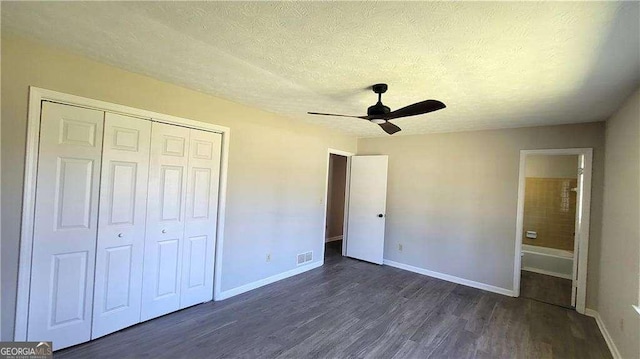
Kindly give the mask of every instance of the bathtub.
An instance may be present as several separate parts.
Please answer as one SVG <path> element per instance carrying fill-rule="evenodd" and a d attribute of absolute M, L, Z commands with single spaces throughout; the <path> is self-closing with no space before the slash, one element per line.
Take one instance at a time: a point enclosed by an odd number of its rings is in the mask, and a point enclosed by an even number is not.
<path fill-rule="evenodd" d="M 550 248 L 523 244 L 521 253 L 522 257 L 522 262 L 521 269 L 524 270 L 563 278 L 572 279 L 573 265 L 573 252 L 569 251 Z"/>

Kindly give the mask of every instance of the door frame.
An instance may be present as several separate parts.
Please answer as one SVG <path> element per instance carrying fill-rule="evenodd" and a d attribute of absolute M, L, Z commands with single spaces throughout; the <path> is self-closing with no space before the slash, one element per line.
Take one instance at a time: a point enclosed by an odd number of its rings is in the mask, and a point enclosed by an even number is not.
<path fill-rule="evenodd" d="M 330 167 L 330 162 L 331 154 L 338 155 L 346 157 L 347 162 L 346 166 L 344 212 L 342 250 L 343 257 L 346 253 L 347 234 L 346 234 L 348 210 L 349 206 L 348 205 L 349 194 L 351 157 L 356 155 L 355 153 L 331 148 L 328 148 L 327 155 L 325 190 L 323 230 L 322 237 L 321 260 L 324 264 L 325 253 L 325 249 L 328 215 L 327 211 L 330 201 L 329 197 Z"/>
<path fill-rule="evenodd" d="M 586 295 L 588 251 L 590 224 L 591 193 L 593 148 L 571 148 L 564 149 L 520 150 L 520 156 L 519 177 L 515 250 L 514 273 L 513 283 L 514 291 L 514 297 L 520 297 L 521 256 L 523 236 L 526 158 L 530 155 L 577 155 L 579 160 L 579 168 L 582 168 L 582 178 L 578 177 L 578 186 L 576 215 L 574 245 L 574 268 L 577 259 L 576 303 L 575 310 L 584 315 L 586 304 Z M 576 273 L 572 273 L 573 278 L 576 279 Z"/>
<path fill-rule="evenodd" d="M 23 195 L 23 202 L 21 220 L 17 297 L 15 315 L 14 341 L 26 341 L 29 304 L 31 271 L 31 259 L 33 247 L 33 235 L 35 208 L 36 181 L 41 117 L 41 102 L 45 101 L 115 113 L 141 119 L 218 133 L 222 135 L 222 140 L 218 205 L 218 213 L 216 235 L 214 273 L 214 301 L 221 297 L 221 276 L 227 185 L 229 145 L 231 132 L 230 128 L 213 124 L 197 121 L 88 98 L 36 87 L 29 86 L 28 116 Z"/>

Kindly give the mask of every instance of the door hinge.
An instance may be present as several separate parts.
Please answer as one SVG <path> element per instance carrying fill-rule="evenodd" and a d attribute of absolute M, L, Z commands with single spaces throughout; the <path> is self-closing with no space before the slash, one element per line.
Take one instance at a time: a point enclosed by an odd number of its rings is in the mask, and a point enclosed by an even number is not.
<path fill-rule="evenodd" d="M 584 168 L 578 168 L 577 174 L 579 175 L 583 175 L 584 173 Z"/>

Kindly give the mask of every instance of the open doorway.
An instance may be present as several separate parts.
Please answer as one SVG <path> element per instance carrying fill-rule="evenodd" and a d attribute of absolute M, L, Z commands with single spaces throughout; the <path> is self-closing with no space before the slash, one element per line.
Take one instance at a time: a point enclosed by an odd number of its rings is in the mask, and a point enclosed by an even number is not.
<path fill-rule="evenodd" d="M 526 158 L 525 171 L 525 187 L 521 279 L 521 296 L 547 303 L 572 308 L 572 286 L 574 255 L 577 199 L 577 187 L 579 160 L 577 155 L 531 155 Z"/>
<path fill-rule="evenodd" d="M 325 245 L 324 257 L 325 261 L 341 257 L 343 253 L 343 248 L 345 228 L 345 205 L 347 189 L 348 157 L 344 155 L 329 152 L 327 187 L 326 213 L 324 247 Z"/>
<path fill-rule="evenodd" d="M 584 310 L 586 290 L 586 263 L 588 246 L 591 169 L 591 149 L 564 149 L 560 150 L 543 150 L 521 151 L 520 178 L 516 248 L 516 268 L 514 286 L 517 295 L 542 302 L 569 308 L 576 308 L 581 314 Z"/>

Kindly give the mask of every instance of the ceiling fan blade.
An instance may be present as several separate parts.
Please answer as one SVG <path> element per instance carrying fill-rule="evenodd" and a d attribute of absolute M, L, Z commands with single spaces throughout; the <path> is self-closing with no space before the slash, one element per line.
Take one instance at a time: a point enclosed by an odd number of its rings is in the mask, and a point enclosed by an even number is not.
<path fill-rule="evenodd" d="M 419 115 L 435 111 L 446 108 L 445 104 L 439 101 L 435 100 L 427 100 L 425 101 L 419 102 L 399 109 L 391 112 L 380 117 L 386 119 L 394 119 L 404 117 Z"/>
<path fill-rule="evenodd" d="M 399 127 L 392 123 L 388 122 L 385 122 L 378 125 L 384 130 L 384 131 L 390 135 L 394 135 L 393 134 L 398 132 L 402 130 Z"/>
<path fill-rule="evenodd" d="M 326 113 L 310 112 L 306 112 L 309 114 L 314 115 L 333 116 L 342 117 L 355 118 L 366 119 L 366 116 L 358 116 L 348 115 L 336 114 Z"/>

